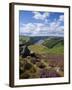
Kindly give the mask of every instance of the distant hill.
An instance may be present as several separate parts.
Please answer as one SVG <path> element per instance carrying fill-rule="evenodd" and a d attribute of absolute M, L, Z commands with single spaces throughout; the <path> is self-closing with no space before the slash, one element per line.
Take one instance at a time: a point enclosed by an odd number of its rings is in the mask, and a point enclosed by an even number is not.
<path fill-rule="evenodd" d="M 27 42 L 31 44 L 42 44 L 43 42 L 43 45 L 47 44 L 49 42 L 50 43 L 51 42 L 52 44 L 52 40 L 54 42 L 59 40 L 63 40 L 63 37 L 59 37 L 51 36 L 40 36 L 30 37 L 24 36 L 20 36 L 19 41 L 20 39 L 20 43 L 22 43 L 26 44 Z"/>
<path fill-rule="evenodd" d="M 57 47 L 65 45 L 64 44 L 64 38 L 60 37 L 56 37 L 52 38 L 43 40 L 45 41 L 41 44 L 49 48 Z"/>

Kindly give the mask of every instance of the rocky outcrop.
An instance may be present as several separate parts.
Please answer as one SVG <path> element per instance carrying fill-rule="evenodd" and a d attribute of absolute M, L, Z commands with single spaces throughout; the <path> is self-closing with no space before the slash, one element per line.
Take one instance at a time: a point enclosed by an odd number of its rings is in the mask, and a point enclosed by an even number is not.
<path fill-rule="evenodd" d="M 25 57 L 29 56 L 37 58 L 35 53 L 34 52 L 29 50 L 28 46 L 23 45 L 25 46 L 20 47 L 20 54 L 23 58 L 27 58 Z"/>

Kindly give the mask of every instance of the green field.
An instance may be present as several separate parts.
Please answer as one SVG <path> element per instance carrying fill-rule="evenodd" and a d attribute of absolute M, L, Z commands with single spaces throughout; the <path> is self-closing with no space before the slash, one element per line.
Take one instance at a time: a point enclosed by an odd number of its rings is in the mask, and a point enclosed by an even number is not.
<path fill-rule="evenodd" d="M 54 54 L 63 54 L 64 52 L 64 47 L 62 46 L 56 47 L 56 46 L 52 48 L 51 49 L 46 47 L 42 45 L 31 45 L 30 44 L 29 49 L 36 53 L 41 54 L 45 53 L 43 54 L 47 53 Z"/>

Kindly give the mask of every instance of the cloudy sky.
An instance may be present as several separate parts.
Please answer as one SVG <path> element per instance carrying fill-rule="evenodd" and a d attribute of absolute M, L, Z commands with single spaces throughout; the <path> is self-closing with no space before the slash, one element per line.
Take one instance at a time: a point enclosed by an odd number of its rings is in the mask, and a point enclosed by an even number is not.
<path fill-rule="evenodd" d="M 20 31 L 20 35 L 29 36 L 59 36 L 63 37 L 64 35 L 64 13 L 54 12 L 42 12 L 36 11 L 38 12 L 34 11 L 19 11 L 19 23 Z"/>

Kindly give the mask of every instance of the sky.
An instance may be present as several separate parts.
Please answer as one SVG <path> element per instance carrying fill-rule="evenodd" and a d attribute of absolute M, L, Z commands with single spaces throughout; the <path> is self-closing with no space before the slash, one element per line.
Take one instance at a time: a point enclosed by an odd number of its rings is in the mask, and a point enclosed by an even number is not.
<path fill-rule="evenodd" d="M 19 13 L 19 24 L 20 32 L 19 30 L 20 34 L 19 32 L 20 35 L 29 36 L 58 36 L 63 37 L 64 35 L 64 13 L 58 12 L 47 12 L 43 11 L 45 12 L 39 11 L 28 11 L 20 10 Z"/>

